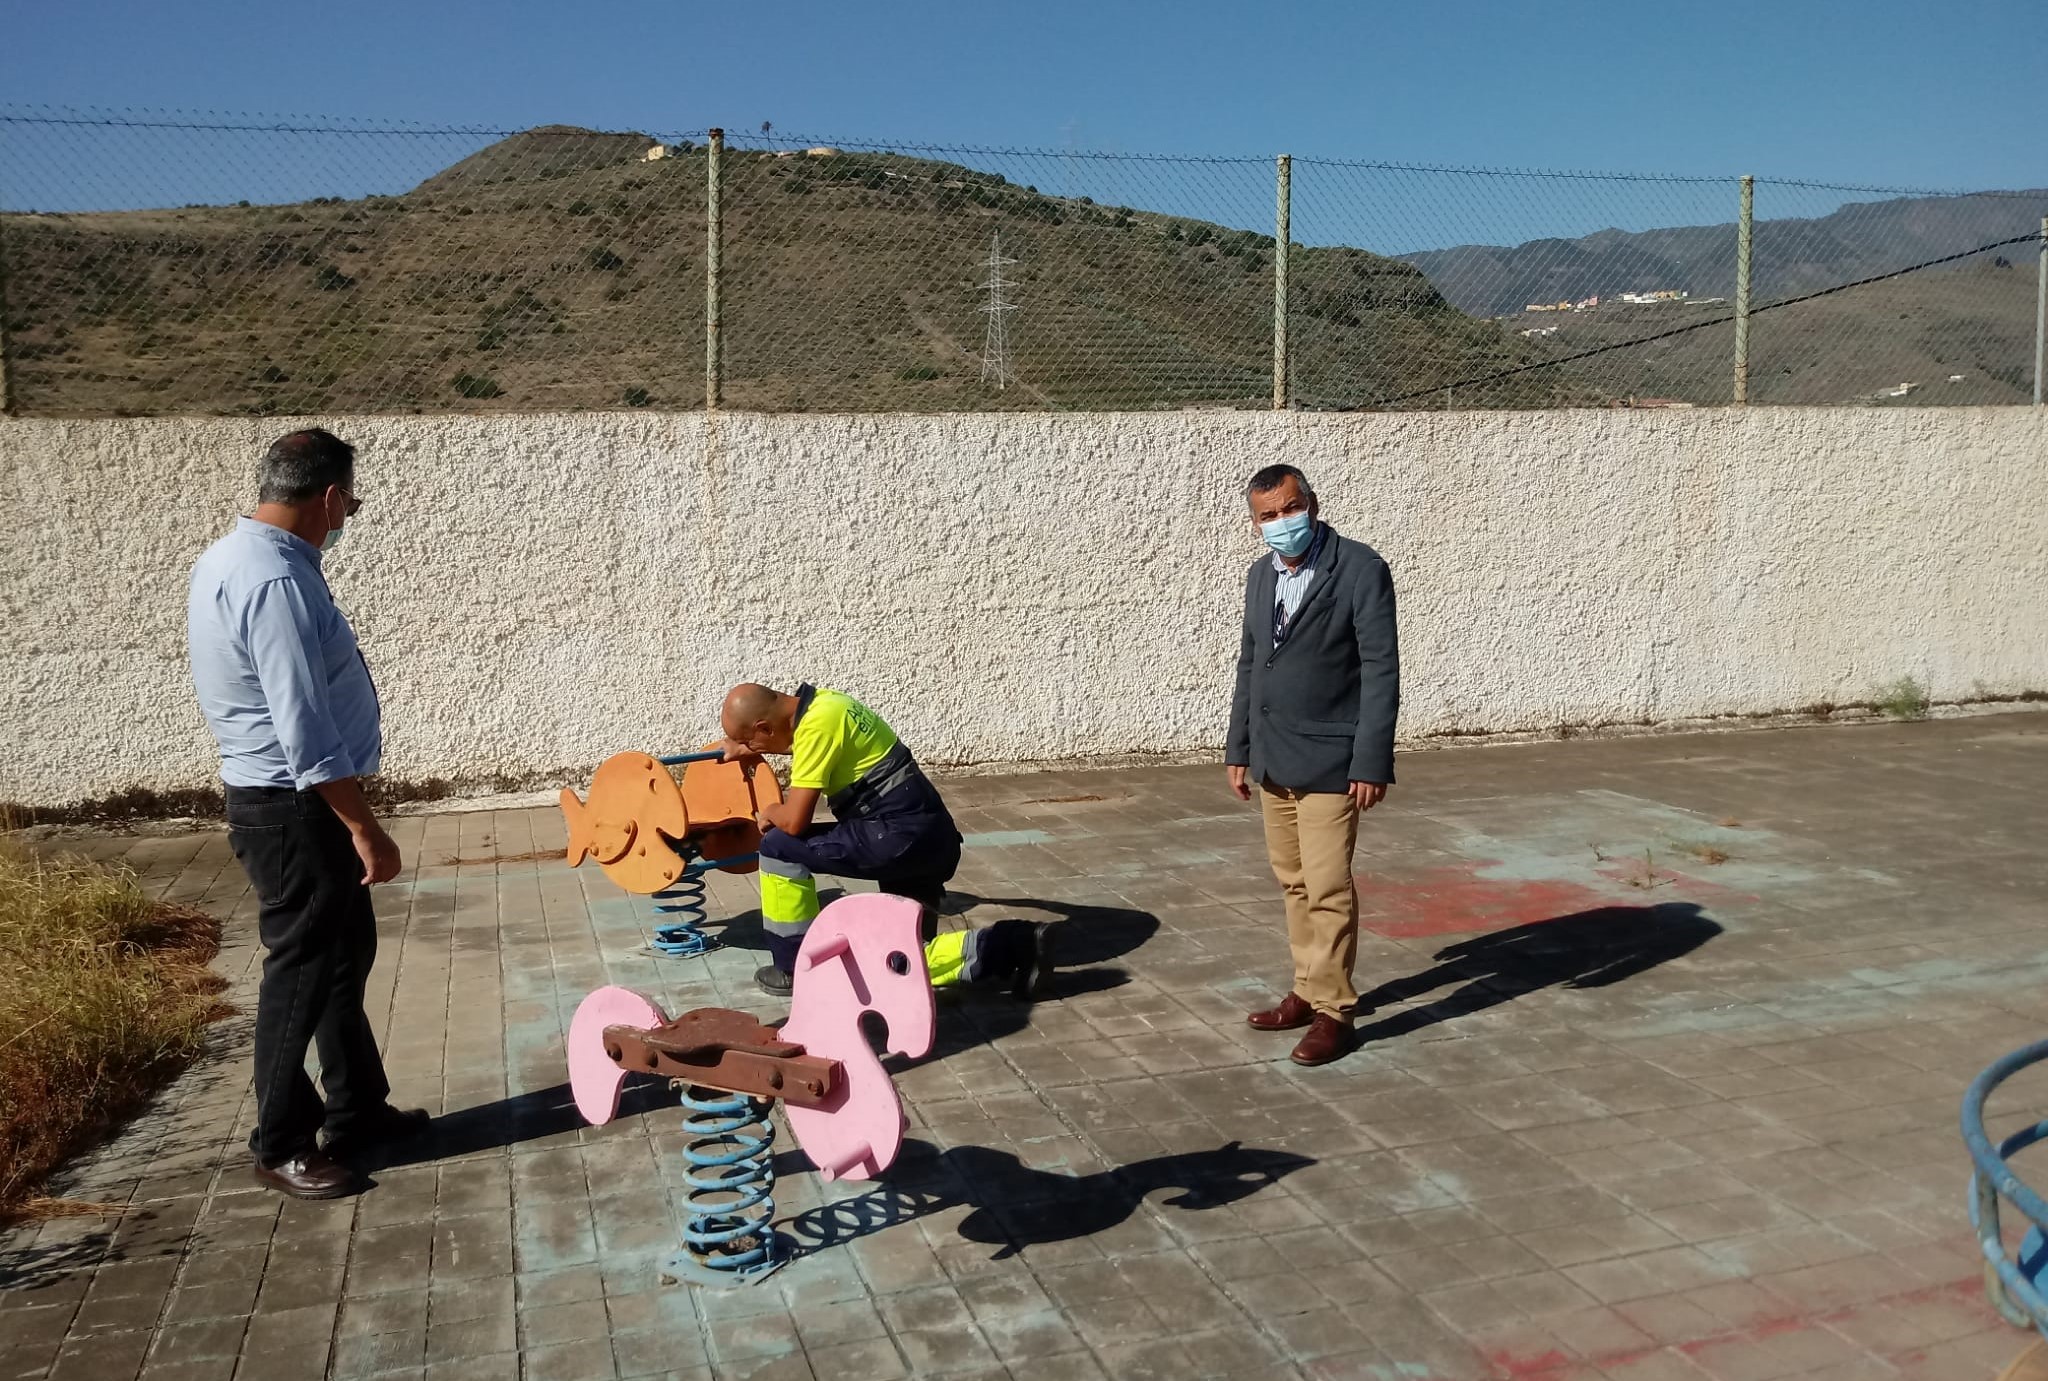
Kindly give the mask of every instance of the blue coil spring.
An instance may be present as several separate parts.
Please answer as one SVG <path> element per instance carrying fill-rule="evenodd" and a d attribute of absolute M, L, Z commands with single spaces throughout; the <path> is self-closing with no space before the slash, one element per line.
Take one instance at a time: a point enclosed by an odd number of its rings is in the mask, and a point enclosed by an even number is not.
<path fill-rule="evenodd" d="M 656 917 L 652 946 L 657 952 L 672 957 L 694 957 L 720 947 L 720 941 L 701 930 L 707 918 L 705 871 L 709 868 L 694 857 L 694 852 L 686 846 L 677 846 L 685 862 L 681 876 L 668 888 L 653 894 L 653 907 Z"/>
<path fill-rule="evenodd" d="M 688 1215 L 683 1231 L 685 1251 L 669 1261 L 666 1274 L 699 1284 L 726 1285 L 755 1282 L 772 1272 L 788 1259 L 771 1226 L 775 1214 L 772 1103 L 692 1085 L 684 1090 L 685 1128 L 692 1136 L 685 1150 Z"/>

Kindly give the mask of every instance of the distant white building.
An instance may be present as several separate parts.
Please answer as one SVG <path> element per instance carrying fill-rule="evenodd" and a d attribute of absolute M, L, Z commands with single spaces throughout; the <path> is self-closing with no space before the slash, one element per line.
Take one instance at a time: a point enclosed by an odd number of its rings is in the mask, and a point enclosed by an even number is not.
<path fill-rule="evenodd" d="M 1661 289 L 1644 292 L 1625 292 L 1620 295 L 1621 301 L 1642 305 L 1653 305 L 1685 301 L 1689 298 L 1689 292 L 1682 290 Z"/>
<path fill-rule="evenodd" d="M 656 143 L 646 150 L 643 156 L 643 161 L 650 162 L 662 160 L 670 154 L 670 148 L 664 144 Z"/>

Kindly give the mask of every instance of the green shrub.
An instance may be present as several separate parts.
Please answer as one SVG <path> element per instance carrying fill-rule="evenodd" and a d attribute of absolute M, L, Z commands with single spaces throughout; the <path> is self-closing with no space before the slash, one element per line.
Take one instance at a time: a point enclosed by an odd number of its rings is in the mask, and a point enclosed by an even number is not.
<path fill-rule="evenodd" d="M 454 390 L 462 397 L 474 399 L 489 399 L 502 396 L 504 391 L 496 381 L 486 376 L 477 376 L 464 373 L 457 376 L 452 383 Z"/>
<path fill-rule="evenodd" d="M 1931 704 L 1927 689 L 1913 677 L 1906 676 L 1875 688 L 1872 694 L 1873 707 L 1888 717 L 1900 720 L 1918 720 L 1926 718 Z"/>

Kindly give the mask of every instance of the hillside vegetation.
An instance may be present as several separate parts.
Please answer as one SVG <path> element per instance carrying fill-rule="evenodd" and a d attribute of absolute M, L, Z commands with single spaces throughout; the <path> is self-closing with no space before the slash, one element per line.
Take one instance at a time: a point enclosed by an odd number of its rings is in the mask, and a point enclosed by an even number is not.
<path fill-rule="evenodd" d="M 704 400 L 705 152 L 692 148 L 643 162 L 648 137 L 549 127 L 504 139 L 398 195 L 294 204 L 4 216 L 11 387 L 21 411 L 60 414 L 700 407 Z M 726 405 L 773 410 L 1092 409 L 1263 405 L 1271 396 L 1272 239 L 1209 223 L 1049 196 L 961 166 L 886 154 L 795 156 L 729 149 L 725 155 L 722 320 Z M 1539 359 L 1534 345 L 1449 305 L 1415 266 L 1351 248 L 1296 249 L 1289 266 L 1295 394 L 1307 406 L 1344 406 Z M 1012 385 L 1001 392 L 980 381 L 985 261 L 998 232 L 1010 273 Z M 1600 402 L 1598 394 L 1549 369 L 1458 395 L 1460 407 Z"/>

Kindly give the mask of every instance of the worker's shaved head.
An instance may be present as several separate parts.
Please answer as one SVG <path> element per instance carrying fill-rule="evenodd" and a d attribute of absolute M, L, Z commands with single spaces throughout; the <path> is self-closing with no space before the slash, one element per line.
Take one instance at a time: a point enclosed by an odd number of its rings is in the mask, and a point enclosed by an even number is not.
<path fill-rule="evenodd" d="M 728 691 L 721 712 L 721 730 L 726 737 L 760 751 L 787 752 L 793 735 L 796 700 L 762 684 L 743 683 Z"/>

